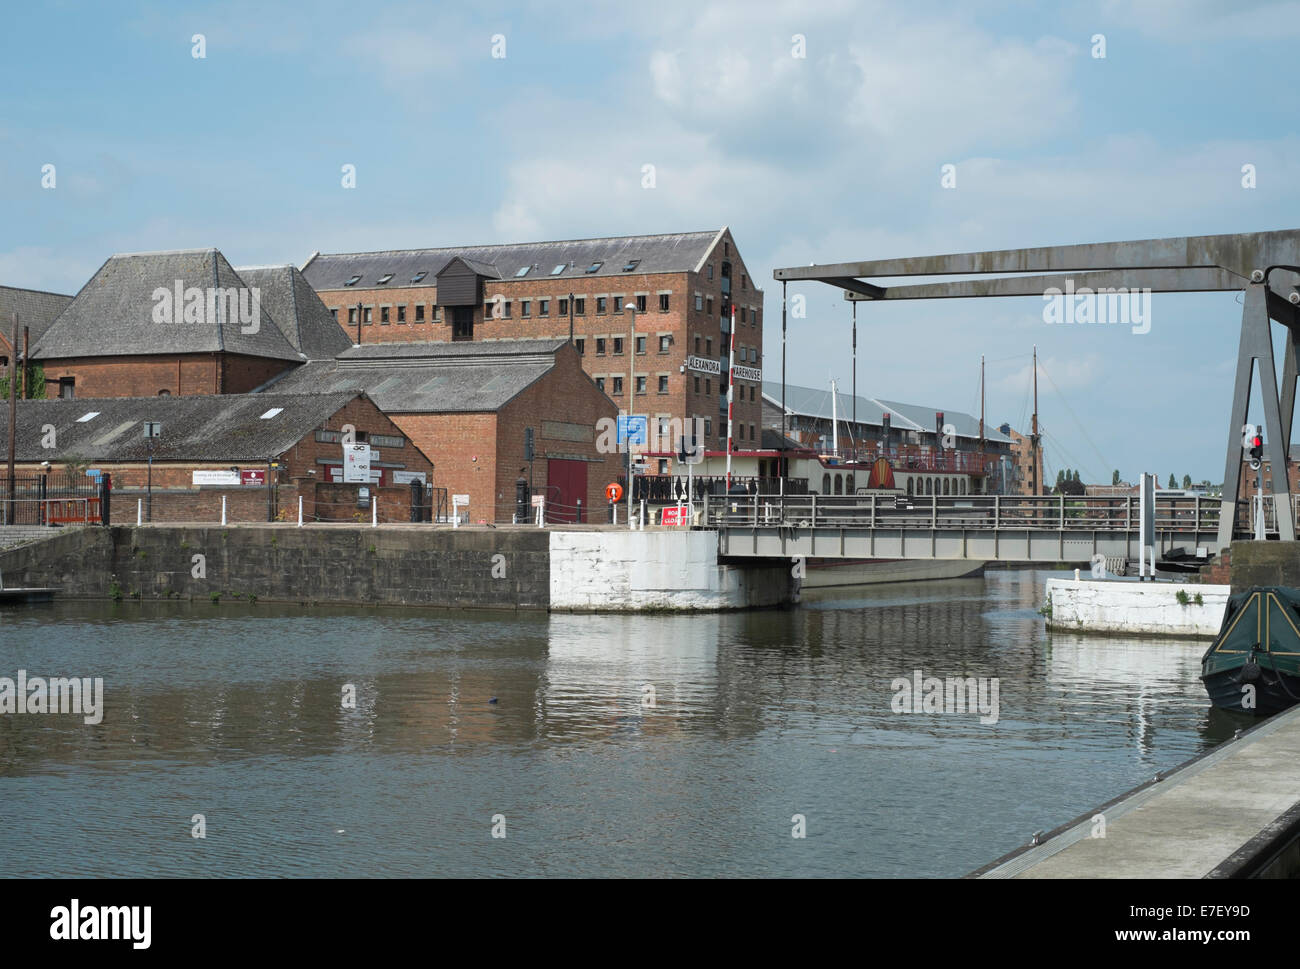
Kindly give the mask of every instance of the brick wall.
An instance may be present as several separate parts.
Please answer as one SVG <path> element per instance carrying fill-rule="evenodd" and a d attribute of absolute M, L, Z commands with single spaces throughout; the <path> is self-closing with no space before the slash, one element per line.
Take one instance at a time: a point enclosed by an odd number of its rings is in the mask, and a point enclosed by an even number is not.
<path fill-rule="evenodd" d="M 727 347 L 720 323 L 722 307 L 721 263 L 732 263 L 732 300 L 737 304 L 736 365 L 762 369 L 763 292 L 758 290 L 728 231 L 705 258 L 703 271 L 656 274 L 635 273 L 554 279 L 547 275 L 552 267 L 539 265 L 527 278 L 485 282 L 485 299 L 500 296 L 511 303 L 509 319 L 484 319 L 484 306 L 474 308 L 474 341 L 569 337 L 569 314 L 559 314 L 559 301 L 573 295 L 586 299 L 584 314 L 574 316 L 574 336 L 585 341 L 583 367 L 590 376 L 606 375 L 606 391 L 612 395 L 612 375 L 621 375 L 626 383 L 622 394 L 611 397 L 620 408 L 627 408 L 631 391 L 627 349 L 617 356 L 611 351 L 614 336 L 628 339 L 628 313 L 612 313 L 614 295 L 623 303 L 645 293 L 648 312 L 637 315 L 637 335 L 646 337 L 646 353 L 635 355 L 636 373 L 647 377 L 646 392 L 635 397 L 635 412 L 683 419 L 698 415 L 711 423 L 710 449 L 725 447 L 725 411 L 719 409 L 719 377 L 681 370 L 687 357 L 695 354 L 695 338 L 699 336 L 700 356 L 707 356 L 711 339 L 714 360 L 726 356 Z M 321 301 L 338 312 L 339 324 L 354 342 L 357 327 L 347 322 L 349 309 L 361 304 L 372 309 L 372 324 L 361 326 L 362 343 L 446 342 L 451 340 L 450 314 L 444 307 L 442 321 L 431 322 L 437 286 L 320 291 Z M 735 407 L 736 421 L 745 424 L 745 436 L 736 435 L 736 446 L 750 448 L 749 424 L 761 436 L 761 385 L 738 380 Z M 756 348 L 759 361 L 741 360 L 740 346 Z M 658 293 L 670 290 L 669 311 L 659 312 Z M 673 336 L 667 353 L 658 353 L 658 337 L 664 334 Z M 601 336 L 609 338 L 605 355 L 597 355 L 595 340 Z M 668 376 L 668 393 L 658 393 L 658 375 Z M 549 316 L 540 317 L 540 300 L 550 299 Z M 597 297 L 609 299 L 604 315 L 597 312 Z M 424 323 L 415 323 L 416 305 L 424 306 Z M 382 307 L 389 307 L 390 323 L 382 323 Z M 398 307 L 405 307 L 405 323 L 397 323 Z M 529 316 L 522 316 L 523 300 L 530 301 Z M 702 309 L 695 310 L 695 293 L 701 295 Z M 746 309 L 743 323 L 738 308 Z M 693 389 L 698 375 L 700 391 Z"/>
<path fill-rule="evenodd" d="M 42 361 L 45 369 L 47 397 L 58 397 L 60 377 L 74 377 L 76 397 L 154 397 L 164 390 L 174 396 L 184 396 L 248 392 L 295 364 L 291 362 L 244 356 L 213 353 L 207 354 L 113 356 L 94 358 L 73 358 Z"/>
<path fill-rule="evenodd" d="M 619 409 L 600 392 L 580 367 L 574 350 L 566 345 L 557 355 L 557 366 L 543 378 L 504 406 L 500 412 L 497 430 L 496 503 L 501 520 L 509 520 L 515 502 L 515 484 L 521 467 L 527 466 L 524 456 L 526 428 L 533 427 L 535 459 L 532 468 L 532 489 L 534 494 L 548 494 L 548 458 L 580 458 L 588 460 L 584 520 L 591 521 L 589 510 L 605 507 L 604 488 L 608 483 L 623 476 L 624 457 L 616 453 L 602 454 L 597 451 L 600 419 L 615 420 Z M 591 434 L 583 440 L 565 439 L 581 428 Z"/>
<path fill-rule="evenodd" d="M 465 414 L 394 414 L 393 419 L 418 447 L 432 458 L 435 467 L 433 486 L 447 489 L 448 501 L 453 494 L 470 494 L 470 521 L 497 521 L 494 485 L 497 479 L 495 438 L 498 416 L 494 413 L 469 413 Z M 510 520 L 508 511 L 504 520 Z"/>

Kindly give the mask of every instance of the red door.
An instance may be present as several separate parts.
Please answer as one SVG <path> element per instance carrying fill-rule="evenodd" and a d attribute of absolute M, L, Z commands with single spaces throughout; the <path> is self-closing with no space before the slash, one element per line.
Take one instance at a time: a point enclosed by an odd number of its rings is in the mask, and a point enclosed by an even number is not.
<path fill-rule="evenodd" d="M 586 507 L 587 499 L 587 462 L 567 459 L 548 459 L 547 469 L 548 483 L 546 494 L 546 520 L 552 522 L 576 522 L 578 502 L 582 501 L 582 522 L 590 521 L 590 509 Z"/>

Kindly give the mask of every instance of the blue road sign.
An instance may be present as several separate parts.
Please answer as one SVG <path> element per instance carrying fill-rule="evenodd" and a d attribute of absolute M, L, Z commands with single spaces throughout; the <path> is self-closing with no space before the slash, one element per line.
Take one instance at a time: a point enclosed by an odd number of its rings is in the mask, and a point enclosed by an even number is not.
<path fill-rule="evenodd" d="M 617 439 L 619 444 L 627 443 L 645 445 L 647 441 L 648 429 L 648 419 L 646 415 L 627 415 L 617 417 Z"/>

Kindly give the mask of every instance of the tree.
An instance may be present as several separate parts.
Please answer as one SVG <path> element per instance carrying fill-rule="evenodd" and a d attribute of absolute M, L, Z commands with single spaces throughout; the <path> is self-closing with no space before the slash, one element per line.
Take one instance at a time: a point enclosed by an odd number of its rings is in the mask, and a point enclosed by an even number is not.
<path fill-rule="evenodd" d="M 1081 483 L 1080 472 L 1076 469 L 1073 473 L 1073 481 L 1076 483 Z"/>
<path fill-rule="evenodd" d="M 1057 481 L 1058 486 L 1062 483 L 1065 477 L 1065 470 L 1058 470 Z"/>
<path fill-rule="evenodd" d="M 1185 474 L 1183 478 L 1183 488 L 1190 490 L 1192 487 L 1192 479 L 1189 474 Z"/>
<path fill-rule="evenodd" d="M 1112 485 L 1117 487 L 1120 483 L 1120 473 L 1117 469 L 1113 471 L 1112 480 Z"/>
<path fill-rule="evenodd" d="M 1177 488 L 1177 485 L 1175 477 L 1173 473 L 1171 473 L 1169 479 L 1168 488 L 1172 490 Z"/>

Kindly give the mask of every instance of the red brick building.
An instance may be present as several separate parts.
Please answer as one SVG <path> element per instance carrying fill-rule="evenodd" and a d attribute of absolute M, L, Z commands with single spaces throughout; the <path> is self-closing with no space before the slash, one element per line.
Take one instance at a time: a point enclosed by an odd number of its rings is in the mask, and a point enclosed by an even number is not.
<path fill-rule="evenodd" d="M 368 489 L 367 499 L 380 498 L 381 520 L 410 521 L 411 481 L 435 487 L 433 462 L 363 393 L 349 391 L 313 394 L 253 394 L 171 397 L 24 400 L 17 406 L 16 475 L 20 480 L 47 473 L 61 478 L 82 477 L 91 467 L 112 476 L 114 496 L 127 503 L 116 512 L 116 521 L 134 520 L 136 502 L 151 479 L 155 520 L 218 521 L 223 495 L 232 520 L 267 521 L 268 493 L 272 510 L 296 518 L 298 494 L 304 497 L 304 515 L 309 520 L 351 521 L 362 506 L 362 486 Z M 372 446 L 371 479 L 367 484 L 342 482 L 343 435 Z M 160 425 L 152 442 L 144 433 L 146 422 Z M 7 426 L 0 428 L 0 447 L 7 447 Z"/>
<path fill-rule="evenodd" d="M 311 289 L 293 267 L 253 268 L 244 279 L 215 248 L 111 256 L 32 345 L 31 360 L 43 368 L 47 397 L 177 396 L 246 393 L 308 360 L 332 356 L 349 345 Z"/>
<path fill-rule="evenodd" d="M 736 305 L 736 448 L 754 447 L 749 428 L 761 429 L 761 393 L 763 293 L 755 284 L 727 227 L 714 231 L 504 245 L 312 255 L 302 272 L 352 341 L 361 345 L 427 342 L 486 342 L 515 339 L 572 339 L 586 372 L 620 409 L 662 419 L 698 417 L 708 422 L 707 447 L 725 447 L 730 305 Z M 629 301 L 638 308 L 634 315 L 624 309 Z M 635 338 L 629 333 L 632 315 L 636 321 Z"/>
<path fill-rule="evenodd" d="M 548 521 L 575 521 L 581 504 L 582 521 L 604 521 L 606 484 L 621 477 L 625 457 L 601 448 L 600 422 L 613 422 L 618 409 L 584 371 L 576 349 L 565 339 L 457 343 L 371 344 L 353 348 L 332 361 L 314 362 L 274 383 L 269 390 L 281 395 L 314 390 L 328 393 L 361 388 L 436 465 L 436 483 L 450 494 L 469 494 L 469 519 L 510 522 L 516 511 L 516 480 L 523 474 L 533 494 L 546 496 Z"/>

